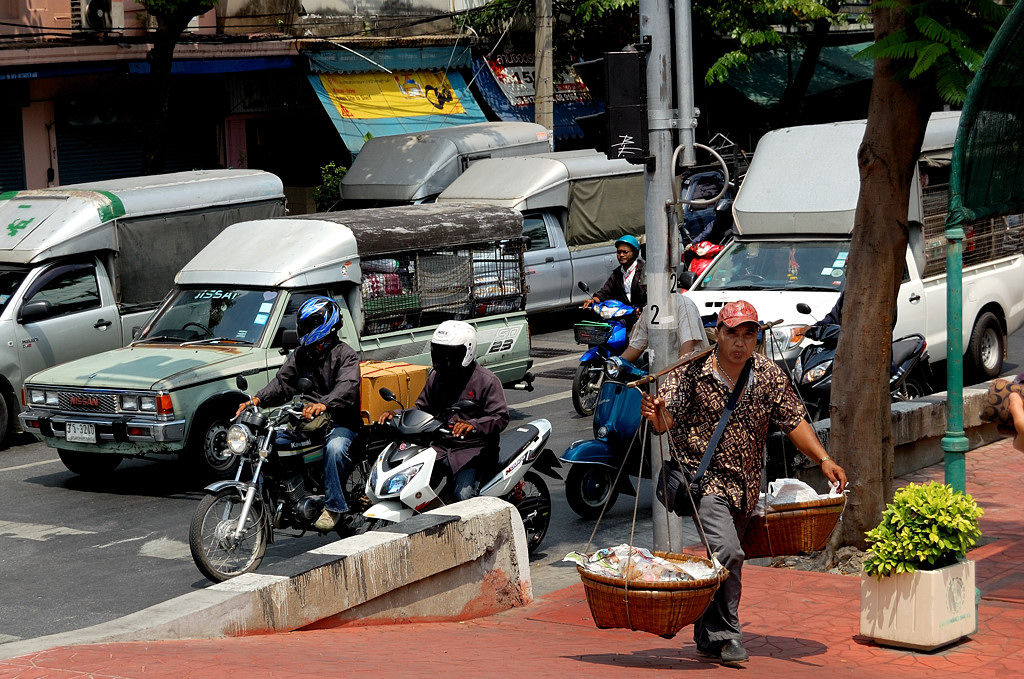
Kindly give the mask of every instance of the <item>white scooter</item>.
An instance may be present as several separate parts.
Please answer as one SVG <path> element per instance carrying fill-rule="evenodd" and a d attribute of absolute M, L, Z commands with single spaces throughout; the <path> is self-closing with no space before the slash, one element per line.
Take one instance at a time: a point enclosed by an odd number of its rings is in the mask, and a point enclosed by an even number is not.
<path fill-rule="evenodd" d="M 373 504 L 363 515 L 371 521 L 394 523 L 407 519 L 417 513 L 445 505 L 450 500 L 451 478 L 440 472 L 441 466 L 437 464 L 437 452 L 431 445 L 442 435 L 451 435 L 447 419 L 474 404 L 470 401 L 459 401 L 438 417 L 420 410 L 402 410 L 387 423 L 396 430 L 396 441 L 388 445 L 377 458 L 366 485 L 366 494 Z M 480 495 L 504 499 L 516 507 L 523 521 L 530 554 L 535 551 L 545 536 L 550 521 L 551 499 L 546 483 L 536 471 L 560 480 L 556 471 L 561 465 L 551 449 L 543 447 L 550 436 L 551 426 L 548 420 L 540 418 L 506 430 L 501 436 L 497 472 L 482 483 Z M 391 391 L 383 388 L 379 392 L 385 400 L 399 402 Z"/>

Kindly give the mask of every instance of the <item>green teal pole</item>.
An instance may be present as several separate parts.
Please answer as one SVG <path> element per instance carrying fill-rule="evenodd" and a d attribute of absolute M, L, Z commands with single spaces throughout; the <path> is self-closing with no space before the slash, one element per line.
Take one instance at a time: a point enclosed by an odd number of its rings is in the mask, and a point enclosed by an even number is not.
<path fill-rule="evenodd" d="M 962 263 L 964 231 L 959 226 L 946 229 L 947 247 L 946 267 L 947 285 L 947 372 L 946 432 L 941 444 L 944 454 L 944 481 L 958 491 L 966 492 L 966 466 L 965 462 L 968 443 L 963 426 L 963 410 Z"/>

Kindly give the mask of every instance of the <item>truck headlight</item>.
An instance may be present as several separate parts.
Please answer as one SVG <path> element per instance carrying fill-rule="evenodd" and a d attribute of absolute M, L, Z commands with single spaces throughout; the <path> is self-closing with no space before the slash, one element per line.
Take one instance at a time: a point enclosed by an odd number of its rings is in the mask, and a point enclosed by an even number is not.
<path fill-rule="evenodd" d="M 133 395 L 122 395 L 119 397 L 120 403 L 120 408 L 122 411 L 133 412 L 137 412 L 139 408 L 138 398 Z"/>
<path fill-rule="evenodd" d="M 423 462 L 403 471 L 388 479 L 385 489 L 385 494 L 391 494 L 400 493 L 408 483 L 423 469 Z"/>
<path fill-rule="evenodd" d="M 781 351 L 788 351 L 797 347 L 801 342 L 808 327 L 807 325 L 795 325 L 791 326 L 776 327 L 771 330 L 773 345 L 778 346 Z"/>
<path fill-rule="evenodd" d="M 29 389 L 27 392 L 29 404 L 34 405 L 43 405 L 57 407 L 59 404 L 59 396 L 58 392 L 52 391 L 48 391 L 41 389 Z"/>
<path fill-rule="evenodd" d="M 157 412 L 157 396 L 139 396 L 139 411 L 153 413 Z"/>
<path fill-rule="evenodd" d="M 239 455 L 245 452 L 249 447 L 252 441 L 253 437 L 248 428 L 240 424 L 234 424 L 228 428 L 226 436 L 226 441 L 228 449 L 235 455 Z"/>

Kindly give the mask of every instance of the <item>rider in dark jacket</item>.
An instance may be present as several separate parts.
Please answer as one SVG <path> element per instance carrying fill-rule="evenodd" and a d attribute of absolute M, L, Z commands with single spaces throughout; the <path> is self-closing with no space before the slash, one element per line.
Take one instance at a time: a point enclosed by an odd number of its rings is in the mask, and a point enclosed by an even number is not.
<path fill-rule="evenodd" d="M 350 511 L 344 493 L 344 486 L 353 467 L 349 449 L 357 434 L 361 421 L 359 358 L 353 349 L 339 339 L 336 333 L 343 323 L 337 303 L 327 297 L 312 297 L 301 306 L 297 315 L 297 328 L 300 346 L 293 351 L 272 380 L 252 398 L 252 403 L 270 406 L 283 404 L 298 393 L 298 381 L 304 377 L 311 380 L 317 402 L 304 405 L 303 416 L 310 420 L 326 412 L 333 426 L 326 438 L 324 479 L 326 500 L 324 510 L 315 523 L 317 529 L 327 533 L 340 522 L 347 527 L 351 523 Z M 241 403 L 239 414 L 248 403 Z"/>

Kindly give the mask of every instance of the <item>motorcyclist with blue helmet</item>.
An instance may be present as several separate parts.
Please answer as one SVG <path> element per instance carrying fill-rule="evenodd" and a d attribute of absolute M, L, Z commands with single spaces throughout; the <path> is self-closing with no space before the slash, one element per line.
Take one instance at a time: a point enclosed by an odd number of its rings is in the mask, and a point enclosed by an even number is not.
<path fill-rule="evenodd" d="M 284 404 L 297 394 L 299 380 L 304 377 L 312 380 L 315 402 L 305 403 L 302 415 L 309 421 L 326 413 L 330 420 L 330 429 L 326 438 L 324 480 L 326 500 L 324 509 L 314 526 L 322 532 L 351 527 L 353 517 L 344 495 L 344 487 L 353 466 L 349 450 L 361 424 L 360 381 L 359 357 L 354 350 L 339 339 L 337 333 L 343 322 L 338 304 L 328 297 L 314 296 L 302 304 L 296 316 L 296 329 L 300 346 L 291 353 L 269 384 L 252 397 L 252 404 L 270 406 Z M 239 407 L 239 415 L 249 402 L 243 402 Z"/>
<path fill-rule="evenodd" d="M 640 256 L 640 244 L 636 237 L 626 234 L 615 241 L 616 255 L 619 265 L 613 271 L 603 286 L 590 299 L 583 301 L 583 307 L 587 308 L 593 304 L 606 300 L 613 299 L 640 309 L 646 306 L 646 291 L 644 283 L 644 274 L 645 262 Z"/>

